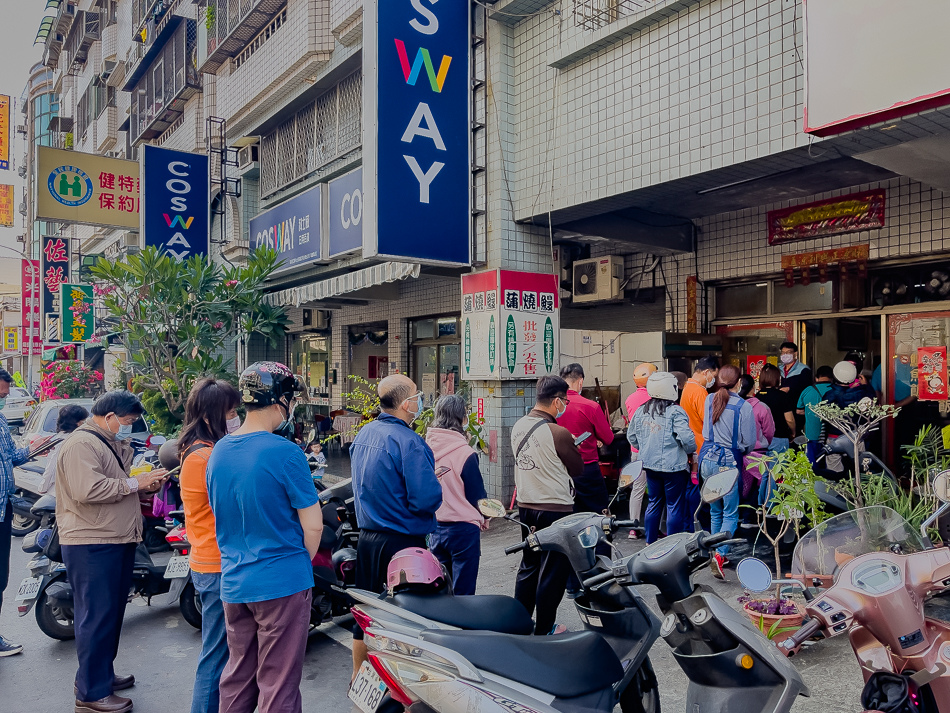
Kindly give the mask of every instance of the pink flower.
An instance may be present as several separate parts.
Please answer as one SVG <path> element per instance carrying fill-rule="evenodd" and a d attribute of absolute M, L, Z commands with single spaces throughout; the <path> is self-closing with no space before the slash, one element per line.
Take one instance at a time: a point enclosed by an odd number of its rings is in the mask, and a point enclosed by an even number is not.
<path fill-rule="evenodd" d="M 215 329 L 219 329 L 223 327 L 223 322 L 219 321 L 213 325 L 214 330 Z"/>
<path fill-rule="evenodd" d="M 228 281 L 225 284 L 225 286 L 230 288 L 235 286 L 238 284 L 238 280 L 233 279 Z"/>

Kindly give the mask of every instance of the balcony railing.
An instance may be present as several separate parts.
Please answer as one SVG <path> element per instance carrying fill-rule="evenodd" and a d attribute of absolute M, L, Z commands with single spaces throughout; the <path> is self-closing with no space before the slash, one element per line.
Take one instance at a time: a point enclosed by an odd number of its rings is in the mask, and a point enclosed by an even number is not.
<path fill-rule="evenodd" d="M 208 0 L 199 7 L 199 16 L 198 63 L 200 71 L 208 73 L 216 71 L 227 59 L 236 55 L 287 5 L 287 0 Z"/>

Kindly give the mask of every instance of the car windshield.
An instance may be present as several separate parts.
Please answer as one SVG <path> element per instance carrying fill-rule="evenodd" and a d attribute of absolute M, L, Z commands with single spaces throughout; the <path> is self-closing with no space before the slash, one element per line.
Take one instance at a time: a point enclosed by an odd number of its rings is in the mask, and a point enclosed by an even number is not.
<path fill-rule="evenodd" d="M 853 558 L 867 553 L 887 551 L 908 554 L 927 549 L 927 543 L 917 530 L 892 509 L 881 506 L 873 506 L 843 513 L 830 519 L 815 527 L 802 538 L 794 550 L 792 561 L 792 574 L 808 577 L 823 576 L 835 576 L 838 568 Z"/>

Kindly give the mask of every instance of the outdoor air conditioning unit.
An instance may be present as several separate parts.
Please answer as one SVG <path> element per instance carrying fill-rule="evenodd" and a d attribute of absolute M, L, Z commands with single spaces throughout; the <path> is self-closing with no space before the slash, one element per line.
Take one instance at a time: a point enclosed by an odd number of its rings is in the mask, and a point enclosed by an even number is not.
<path fill-rule="evenodd" d="M 27 172 L 27 167 L 24 165 L 20 165 L 18 168 L 18 175 L 22 178 L 26 178 Z"/>
<path fill-rule="evenodd" d="M 116 59 L 104 59 L 101 64 L 99 74 L 99 78 L 102 84 L 107 84 L 117 65 Z"/>
<path fill-rule="evenodd" d="M 237 167 L 239 176 L 243 176 L 251 171 L 259 169 L 259 143 L 255 143 L 239 148 L 237 152 Z"/>
<path fill-rule="evenodd" d="M 21 124 L 16 126 L 16 132 L 19 134 L 26 135 L 27 133 L 27 127 L 25 124 Z"/>
<path fill-rule="evenodd" d="M 621 285 L 624 272 L 624 260 L 622 256 L 605 256 L 597 258 L 576 261 L 573 265 L 573 278 L 572 291 L 574 304 L 588 303 L 620 299 L 622 295 Z"/>

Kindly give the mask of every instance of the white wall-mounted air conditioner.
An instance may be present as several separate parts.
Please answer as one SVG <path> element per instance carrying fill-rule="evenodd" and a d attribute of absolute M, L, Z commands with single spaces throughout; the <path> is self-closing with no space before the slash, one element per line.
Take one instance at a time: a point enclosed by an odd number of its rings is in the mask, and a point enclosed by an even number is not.
<path fill-rule="evenodd" d="M 620 256 L 605 256 L 597 258 L 578 260 L 573 265 L 572 294 L 573 303 L 578 304 L 614 300 L 622 297 L 621 285 L 624 273 L 624 258 Z"/>
<path fill-rule="evenodd" d="M 239 148 L 237 154 L 237 167 L 238 175 L 242 176 L 254 170 L 259 170 L 259 151 L 260 147 L 258 143 L 255 143 Z"/>

